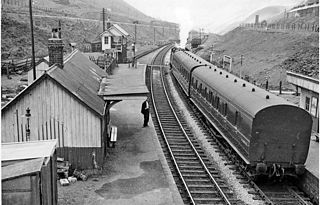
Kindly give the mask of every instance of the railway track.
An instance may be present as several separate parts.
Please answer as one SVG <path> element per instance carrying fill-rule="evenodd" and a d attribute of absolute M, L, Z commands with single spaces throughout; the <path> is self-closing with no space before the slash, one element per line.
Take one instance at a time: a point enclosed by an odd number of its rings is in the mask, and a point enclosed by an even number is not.
<path fill-rule="evenodd" d="M 285 181 L 281 183 L 273 183 L 269 181 L 263 181 L 263 180 L 258 183 L 256 183 L 250 179 L 250 177 L 242 163 L 236 152 L 232 151 L 232 149 L 222 138 L 217 130 L 206 120 L 204 115 L 200 112 L 199 107 L 195 106 L 191 101 L 187 100 L 185 93 L 178 83 L 178 81 L 174 80 L 175 88 L 176 86 L 180 98 L 185 99 L 184 101 L 187 102 L 188 109 L 193 119 L 199 124 L 206 134 L 208 140 L 211 144 L 213 146 L 220 150 L 224 153 L 224 157 L 226 160 L 226 164 L 230 165 L 234 165 L 234 174 L 238 176 L 237 178 L 242 179 L 242 184 L 246 187 L 251 188 L 256 191 L 250 191 L 250 195 L 251 194 L 255 195 L 257 200 L 261 200 L 265 201 L 265 204 L 272 205 L 283 205 L 287 204 L 292 205 L 304 205 L 317 204 L 311 202 L 312 200 L 308 197 L 296 186 L 290 181 Z"/>
<path fill-rule="evenodd" d="M 158 134 L 162 136 L 162 144 L 165 144 L 166 152 L 167 157 L 171 159 L 171 168 L 175 171 L 176 179 L 179 178 L 178 185 L 183 199 L 186 204 L 241 204 L 241 201 L 236 200 L 233 192 L 229 188 L 216 169 L 205 154 L 195 137 L 179 114 L 175 113 L 166 90 L 166 85 L 162 78 L 162 71 L 161 69 L 165 55 L 168 49 L 162 49 L 152 62 L 153 65 L 160 65 L 158 66 L 151 66 L 150 89 L 152 96 L 152 103 L 154 110 L 155 124 L 158 128 Z"/>

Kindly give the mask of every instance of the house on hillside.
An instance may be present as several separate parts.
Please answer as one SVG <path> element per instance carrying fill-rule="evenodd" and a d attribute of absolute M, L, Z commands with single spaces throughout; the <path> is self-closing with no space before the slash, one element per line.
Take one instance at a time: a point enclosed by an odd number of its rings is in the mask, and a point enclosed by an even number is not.
<path fill-rule="evenodd" d="M 101 39 L 101 47 L 103 52 L 109 54 L 111 54 L 116 60 L 117 58 L 117 62 L 122 63 L 126 62 L 127 54 L 127 39 L 129 35 L 125 30 L 118 25 L 116 24 L 111 25 L 110 21 L 107 24 L 107 29 L 99 35 Z"/>
<path fill-rule="evenodd" d="M 63 58 L 63 45 L 62 40 L 58 37 L 49 39 L 49 68 L 3 108 L 1 114 L 1 139 L 2 143 L 11 142 L 19 142 L 39 140 L 57 139 L 57 155 L 64 158 L 72 163 L 75 168 L 91 168 L 93 157 L 96 156 L 95 160 L 98 164 L 102 164 L 106 148 L 105 140 L 107 136 L 107 130 L 106 122 L 107 114 L 105 111 L 105 102 L 97 95 L 102 77 L 106 76 L 105 71 L 91 61 L 78 50 L 74 50 L 65 58 Z"/>
<path fill-rule="evenodd" d="M 107 24 L 107 28 L 94 39 L 90 42 L 86 40 L 83 41 L 84 48 L 83 49 L 84 52 L 101 52 L 108 55 L 110 57 L 112 57 L 117 60 L 118 63 L 125 63 L 127 60 L 127 47 L 129 35 L 124 29 L 117 24 L 111 24 L 108 20 Z"/>
<path fill-rule="evenodd" d="M 287 18 L 290 17 L 297 17 L 314 16 L 319 16 L 319 1 L 317 0 L 305 0 L 305 1 L 297 6 L 293 7 L 287 14 Z"/>

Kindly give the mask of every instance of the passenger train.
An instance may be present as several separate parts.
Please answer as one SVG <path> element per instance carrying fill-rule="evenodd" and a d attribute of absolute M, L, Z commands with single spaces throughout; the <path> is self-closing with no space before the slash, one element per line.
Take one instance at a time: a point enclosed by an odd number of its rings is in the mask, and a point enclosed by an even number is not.
<path fill-rule="evenodd" d="M 300 175 L 304 172 L 305 168 L 304 164 L 308 154 L 312 123 L 312 119 L 309 113 L 282 98 L 270 93 L 269 92 L 233 75 L 228 72 L 213 65 L 196 55 L 183 49 L 173 48 L 171 52 L 170 61 L 170 65 L 173 74 L 191 101 L 195 104 L 210 123 L 220 132 L 222 136 L 234 150 L 239 155 L 249 171 L 253 176 L 266 175 L 273 176 Z"/>

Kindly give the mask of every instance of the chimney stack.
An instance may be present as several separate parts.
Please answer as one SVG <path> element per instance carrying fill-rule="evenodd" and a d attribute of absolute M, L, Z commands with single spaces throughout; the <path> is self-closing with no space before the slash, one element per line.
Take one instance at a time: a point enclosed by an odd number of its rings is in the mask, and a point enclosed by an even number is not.
<path fill-rule="evenodd" d="M 49 62 L 49 67 L 50 67 L 55 64 L 60 68 L 62 69 L 63 67 L 63 47 L 64 47 L 62 39 L 60 38 L 61 34 L 61 29 L 55 28 L 56 29 L 52 29 L 52 34 L 51 38 L 48 40 L 48 44 Z"/>
<path fill-rule="evenodd" d="M 111 23 L 109 18 L 108 16 L 107 24 L 107 28 L 108 30 L 111 26 Z"/>
<path fill-rule="evenodd" d="M 255 18 L 255 23 L 256 25 L 259 24 L 259 15 L 256 15 Z"/>

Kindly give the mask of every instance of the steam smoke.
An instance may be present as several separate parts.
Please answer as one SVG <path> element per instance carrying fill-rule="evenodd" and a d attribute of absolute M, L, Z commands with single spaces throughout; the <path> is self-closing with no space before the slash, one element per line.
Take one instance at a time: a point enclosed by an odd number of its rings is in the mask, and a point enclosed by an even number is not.
<path fill-rule="evenodd" d="M 178 23 L 180 24 L 180 46 L 184 48 L 187 41 L 188 36 L 188 32 L 191 31 L 191 30 L 193 26 L 193 21 L 191 17 L 191 15 L 187 9 L 183 8 L 176 8 L 175 11 L 176 19 L 178 19 Z"/>

